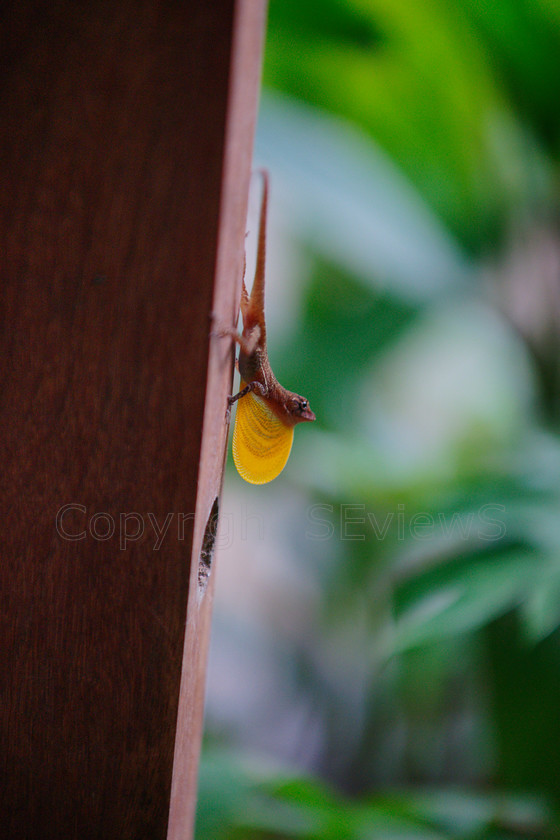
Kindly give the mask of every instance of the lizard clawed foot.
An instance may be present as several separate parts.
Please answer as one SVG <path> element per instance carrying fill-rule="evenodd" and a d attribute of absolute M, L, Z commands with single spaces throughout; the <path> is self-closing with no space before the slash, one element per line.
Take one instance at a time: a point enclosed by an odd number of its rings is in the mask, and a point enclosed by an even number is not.
<path fill-rule="evenodd" d="M 239 397 L 239 395 L 229 395 L 227 398 L 227 406 L 225 414 L 225 420 L 226 424 L 229 424 L 231 419 L 231 413 L 232 407 L 235 402 Z"/>

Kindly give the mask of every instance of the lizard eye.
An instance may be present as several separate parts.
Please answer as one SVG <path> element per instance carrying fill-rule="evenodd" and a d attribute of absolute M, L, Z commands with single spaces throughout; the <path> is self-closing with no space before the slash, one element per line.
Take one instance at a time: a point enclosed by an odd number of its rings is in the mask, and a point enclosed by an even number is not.
<path fill-rule="evenodd" d="M 290 410 L 293 414 L 300 415 L 307 411 L 309 407 L 309 404 L 307 400 L 302 398 L 294 398 L 289 402 Z"/>

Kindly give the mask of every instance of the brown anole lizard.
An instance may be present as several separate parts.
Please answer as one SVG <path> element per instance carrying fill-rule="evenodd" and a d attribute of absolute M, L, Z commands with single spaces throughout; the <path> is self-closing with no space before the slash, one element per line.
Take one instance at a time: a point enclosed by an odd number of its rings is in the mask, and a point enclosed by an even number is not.
<path fill-rule="evenodd" d="M 228 398 L 228 414 L 234 403 L 238 401 L 233 438 L 233 456 L 237 470 L 246 481 L 255 484 L 267 483 L 277 476 L 285 466 L 291 450 L 294 428 L 298 423 L 316 420 L 307 399 L 284 388 L 274 375 L 268 358 L 264 306 L 266 234 L 268 198 L 268 173 L 262 169 L 263 186 L 260 213 L 255 277 L 250 297 L 243 280 L 241 303 L 241 312 L 243 319 L 243 330 L 241 334 L 232 329 L 222 330 L 221 334 L 231 335 L 240 345 L 238 363 L 241 379 L 239 392 Z"/>

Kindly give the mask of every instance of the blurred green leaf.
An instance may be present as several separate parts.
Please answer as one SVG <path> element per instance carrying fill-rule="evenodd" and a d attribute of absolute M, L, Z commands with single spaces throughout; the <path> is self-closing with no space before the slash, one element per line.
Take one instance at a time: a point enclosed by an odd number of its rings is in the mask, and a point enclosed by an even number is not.
<path fill-rule="evenodd" d="M 275 353 L 275 364 L 279 377 L 289 387 L 295 387 L 296 381 L 307 382 L 306 394 L 318 418 L 318 424 L 351 432 L 357 410 L 358 389 L 362 374 L 362 366 L 398 338 L 418 314 L 418 308 L 397 300 L 388 295 L 378 294 L 331 266 L 318 265 L 307 293 L 301 323 L 291 336 L 286 347 Z M 324 284 L 328 276 L 329 294 L 324 295 Z M 338 352 L 332 353 L 333 347 L 339 348 Z"/>
<path fill-rule="evenodd" d="M 498 75 L 503 78 L 510 92 L 516 109 L 525 114 L 545 141 L 556 151 L 559 138 L 560 116 L 557 109 L 550 107 L 550 102 L 560 98 L 560 7 L 555 0 L 517 0 L 505 3 L 481 3 L 476 0 L 470 0 L 462 6 L 479 28 L 481 36 L 487 39 L 488 48 Z"/>
<path fill-rule="evenodd" d="M 420 575 L 398 587 L 395 593 L 396 624 L 391 645 L 397 650 L 433 641 L 446 635 L 471 631 L 489 622 L 502 613 L 517 606 L 525 601 L 533 588 L 539 586 L 549 573 L 551 560 L 520 548 L 512 552 L 492 552 L 445 564 Z"/>
<path fill-rule="evenodd" d="M 285 838 L 304 840 L 471 840 L 498 837 L 501 828 L 503 837 L 514 838 L 522 833 L 528 839 L 542 837 L 551 817 L 544 803 L 533 798 L 496 794 L 479 794 L 452 788 L 382 794 L 358 798 L 335 795 L 322 783 L 308 776 L 288 772 L 254 760 L 241 759 L 230 752 L 214 748 L 203 753 L 199 784 L 199 802 L 195 840 L 217 840 L 221 837 L 266 840 Z"/>
<path fill-rule="evenodd" d="M 368 21 L 372 31 L 381 35 L 372 38 L 332 40 L 318 24 L 309 40 L 309 26 L 304 23 L 318 17 L 313 2 L 271 2 L 265 81 L 292 95 L 341 114 L 368 130 L 402 166 L 430 202 L 462 237 L 480 244 L 480 233 L 487 237 L 502 209 L 509 185 L 500 178 L 490 143 L 489 126 L 496 116 L 507 122 L 507 99 L 494 78 L 473 30 L 460 8 L 443 2 L 387 4 L 381 0 L 333 4 L 339 17 L 351 21 Z"/>
<path fill-rule="evenodd" d="M 560 625 L 560 568 L 558 563 L 550 575 L 546 576 L 543 582 L 536 585 L 523 606 L 524 625 L 528 636 L 532 643 L 537 643 L 545 638 L 557 629 Z"/>

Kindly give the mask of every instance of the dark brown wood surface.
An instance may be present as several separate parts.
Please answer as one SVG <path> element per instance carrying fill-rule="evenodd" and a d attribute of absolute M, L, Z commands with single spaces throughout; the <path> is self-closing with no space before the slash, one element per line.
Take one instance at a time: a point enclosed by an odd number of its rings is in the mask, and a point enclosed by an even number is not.
<path fill-rule="evenodd" d="M 42 838 L 165 838 L 177 839 L 190 837 L 202 716 L 204 671 L 212 587 L 211 528 L 203 535 L 220 491 L 226 434 L 224 401 L 231 384 L 233 354 L 229 342 L 209 339 L 211 310 L 223 321 L 233 320 L 241 282 L 245 218 L 264 20 L 262 0 L 198 2 L 107 0 L 11 0 L 2 4 L 0 34 L 0 438 L 2 549 L 0 561 L 0 836 L 12 840 Z"/>

